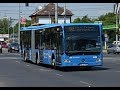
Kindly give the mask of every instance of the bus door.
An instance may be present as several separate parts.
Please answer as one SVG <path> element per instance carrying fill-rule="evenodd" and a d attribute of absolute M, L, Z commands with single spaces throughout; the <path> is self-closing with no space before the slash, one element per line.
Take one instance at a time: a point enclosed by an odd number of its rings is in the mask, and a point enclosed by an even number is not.
<path fill-rule="evenodd" d="M 40 42 L 39 46 L 40 44 L 39 53 L 39 58 L 41 64 L 43 61 L 43 48 L 44 50 L 43 43 L 43 38 L 44 40 L 43 36 L 43 32 L 41 30 L 40 35 L 39 41 L 40 39 L 39 43 Z"/>
<path fill-rule="evenodd" d="M 43 50 L 42 45 L 42 40 L 43 42 L 42 38 L 43 40 L 42 30 L 36 30 L 35 33 L 35 49 L 37 50 L 36 55 L 36 64 L 41 63 L 42 63 Z"/>
<path fill-rule="evenodd" d="M 56 65 L 60 65 L 61 63 L 61 57 L 62 45 L 62 40 L 61 29 L 59 28 L 57 28 L 56 33 Z"/>

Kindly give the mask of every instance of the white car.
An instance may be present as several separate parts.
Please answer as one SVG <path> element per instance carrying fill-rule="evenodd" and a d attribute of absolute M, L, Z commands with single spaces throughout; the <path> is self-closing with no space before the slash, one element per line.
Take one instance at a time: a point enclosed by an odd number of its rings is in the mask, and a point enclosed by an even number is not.
<path fill-rule="evenodd" d="M 116 44 L 120 45 L 120 41 L 113 41 L 113 44 Z"/>
<path fill-rule="evenodd" d="M 110 44 L 112 45 L 108 46 L 107 51 L 108 54 L 112 53 L 117 54 L 115 53 L 119 54 L 120 52 L 120 45 L 116 44 Z"/>

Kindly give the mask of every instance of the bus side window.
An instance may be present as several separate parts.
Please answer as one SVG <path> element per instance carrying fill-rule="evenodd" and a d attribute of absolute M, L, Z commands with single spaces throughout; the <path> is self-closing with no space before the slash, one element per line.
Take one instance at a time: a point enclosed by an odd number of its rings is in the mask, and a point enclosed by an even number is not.
<path fill-rule="evenodd" d="M 41 48 L 41 49 L 45 49 L 45 43 L 43 41 Z"/>

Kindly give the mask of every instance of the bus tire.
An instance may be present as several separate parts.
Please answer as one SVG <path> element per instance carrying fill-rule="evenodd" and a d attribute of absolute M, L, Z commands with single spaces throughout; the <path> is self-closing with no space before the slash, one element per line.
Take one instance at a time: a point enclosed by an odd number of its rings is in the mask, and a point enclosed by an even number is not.
<path fill-rule="evenodd" d="M 55 59 L 52 59 L 52 66 L 55 66 Z"/>
<path fill-rule="evenodd" d="M 54 69 L 57 69 L 55 62 L 55 59 L 52 59 L 52 65 Z"/>
<path fill-rule="evenodd" d="M 53 54 L 52 53 L 51 61 L 51 65 L 54 66 L 55 58 Z"/>
<path fill-rule="evenodd" d="M 27 61 L 27 55 L 25 51 L 24 54 L 24 61 Z"/>
<path fill-rule="evenodd" d="M 38 53 L 36 53 L 36 60 L 35 64 L 39 64 L 38 55 Z"/>
<path fill-rule="evenodd" d="M 56 69 L 57 69 L 56 63 L 55 62 L 55 58 L 53 54 L 52 56 L 52 61 L 51 59 L 52 62 L 51 63 L 53 68 Z"/>

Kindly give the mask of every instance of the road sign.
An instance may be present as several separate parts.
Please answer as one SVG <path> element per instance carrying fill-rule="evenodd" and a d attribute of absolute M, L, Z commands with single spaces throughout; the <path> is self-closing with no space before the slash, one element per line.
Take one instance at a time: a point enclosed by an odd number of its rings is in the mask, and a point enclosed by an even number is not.
<path fill-rule="evenodd" d="M 21 16 L 20 22 L 21 20 L 21 24 L 26 24 L 26 18 L 22 17 Z"/>
<path fill-rule="evenodd" d="M 105 37 L 105 42 L 108 42 L 109 38 L 108 40 L 108 37 Z"/>

